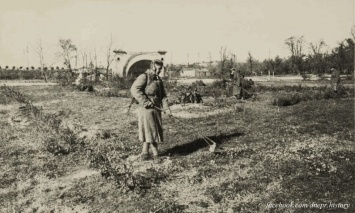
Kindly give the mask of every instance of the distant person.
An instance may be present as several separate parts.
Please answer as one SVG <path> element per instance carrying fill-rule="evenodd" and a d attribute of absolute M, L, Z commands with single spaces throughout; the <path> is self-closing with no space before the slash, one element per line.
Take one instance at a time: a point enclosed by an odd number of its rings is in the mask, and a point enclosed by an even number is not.
<path fill-rule="evenodd" d="M 237 70 L 234 68 L 231 69 L 230 77 L 232 81 L 232 95 L 235 96 L 239 101 L 241 98 L 241 75 L 240 70 Z"/>
<path fill-rule="evenodd" d="M 334 91 L 337 92 L 337 90 L 340 84 L 340 71 L 337 69 L 333 67 L 331 69 L 331 85 Z"/>
<path fill-rule="evenodd" d="M 148 160 L 150 156 L 149 153 L 149 149 L 152 150 L 154 162 L 159 163 L 158 152 L 158 144 L 163 142 L 163 130 L 161 113 L 161 109 L 167 109 L 171 116 L 171 112 L 168 105 L 167 98 L 164 86 L 162 81 L 159 75 L 161 71 L 163 66 L 163 62 L 158 59 L 153 61 L 151 65 L 151 69 L 149 69 L 144 73 L 139 76 L 134 82 L 131 87 L 131 93 L 133 97 L 137 100 L 141 107 L 138 113 L 138 125 L 139 139 L 143 144 L 142 152 L 141 156 L 142 160 Z"/>
<path fill-rule="evenodd" d="M 185 91 L 186 95 L 190 95 L 192 91 L 192 87 L 190 86 L 189 85 Z"/>
<path fill-rule="evenodd" d="M 87 91 L 92 92 L 94 91 L 94 87 L 93 86 L 88 79 L 88 75 L 87 71 L 83 70 L 83 71 L 79 73 L 79 75 L 75 81 L 75 84 L 78 90 L 81 91 Z"/>
<path fill-rule="evenodd" d="M 198 93 L 197 88 L 195 88 L 195 90 L 193 92 L 193 99 L 194 103 L 203 103 L 202 97 L 201 94 Z"/>

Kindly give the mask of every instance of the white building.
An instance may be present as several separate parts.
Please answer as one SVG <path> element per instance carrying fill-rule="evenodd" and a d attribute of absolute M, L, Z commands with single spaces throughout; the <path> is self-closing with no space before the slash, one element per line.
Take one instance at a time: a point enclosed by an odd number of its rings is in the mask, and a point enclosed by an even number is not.
<path fill-rule="evenodd" d="M 122 76 L 137 76 L 145 71 L 150 68 L 150 65 L 153 60 L 158 59 L 163 60 L 161 61 L 165 62 L 165 57 L 166 51 L 146 52 L 127 52 L 119 50 L 115 50 L 114 52 L 115 54 L 115 58 L 111 65 L 112 70 L 112 74 L 115 75 L 116 74 Z M 164 76 L 164 71 L 160 74 Z"/>
<path fill-rule="evenodd" d="M 183 77 L 194 77 L 196 76 L 196 72 L 195 69 L 183 69 L 182 71 L 181 69 L 181 73 L 180 76 Z"/>

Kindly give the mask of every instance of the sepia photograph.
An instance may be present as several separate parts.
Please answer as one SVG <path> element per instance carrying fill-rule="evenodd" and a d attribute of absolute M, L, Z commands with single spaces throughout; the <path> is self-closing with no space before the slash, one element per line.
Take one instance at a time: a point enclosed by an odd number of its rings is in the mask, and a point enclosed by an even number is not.
<path fill-rule="evenodd" d="M 91 0 L 0 0 L 0 212 L 7 213 L 220 213 L 272 213 L 355 212 L 355 80 L 355 0 Z"/>

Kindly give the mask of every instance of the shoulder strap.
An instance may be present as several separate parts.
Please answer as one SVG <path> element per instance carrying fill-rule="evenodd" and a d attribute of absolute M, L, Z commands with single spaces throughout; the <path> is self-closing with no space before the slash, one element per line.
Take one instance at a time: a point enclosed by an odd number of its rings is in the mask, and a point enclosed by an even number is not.
<path fill-rule="evenodd" d="M 144 75 L 145 73 L 146 79 L 146 87 L 148 87 L 151 82 L 150 80 L 149 82 L 149 74 L 145 72 Z"/>

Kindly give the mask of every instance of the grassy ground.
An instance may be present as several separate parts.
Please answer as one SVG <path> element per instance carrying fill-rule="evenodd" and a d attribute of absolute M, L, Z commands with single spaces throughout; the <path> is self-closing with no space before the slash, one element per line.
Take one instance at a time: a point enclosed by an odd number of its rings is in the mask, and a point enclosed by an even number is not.
<path fill-rule="evenodd" d="M 271 104 L 277 92 L 260 92 L 257 99 L 249 101 L 234 108 L 233 99 L 217 100 L 206 98 L 204 106 L 173 107 L 173 114 L 189 125 L 182 125 L 176 119 L 164 116 L 165 142 L 159 146 L 163 161 L 159 165 L 134 163 L 126 161 L 139 153 L 141 148 L 137 136 L 137 121 L 135 113 L 137 106 L 133 106 L 129 114 L 124 114 L 130 98 L 109 98 L 61 87 L 18 87 L 19 91 L 27 95 L 43 113 L 36 117 L 27 110 L 19 111 L 20 103 L 4 96 L 4 92 L 0 93 L 0 163 L 2 167 L 0 174 L 0 212 L 355 212 L 355 196 L 354 99 L 326 99 L 302 102 L 288 107 L 278 107 Z M 208 146 L 189 126 L 193 126 L 219 144 L 216 153 L 208 153 Z M 284 208 L 278 204 L 309 204 L 304 208 L 296 207 Z M 329 203 L 338 204 L 351 204 L 334 207 L 329 207 Z M 321 208 L 313 204 L 328 204 Z"/>

